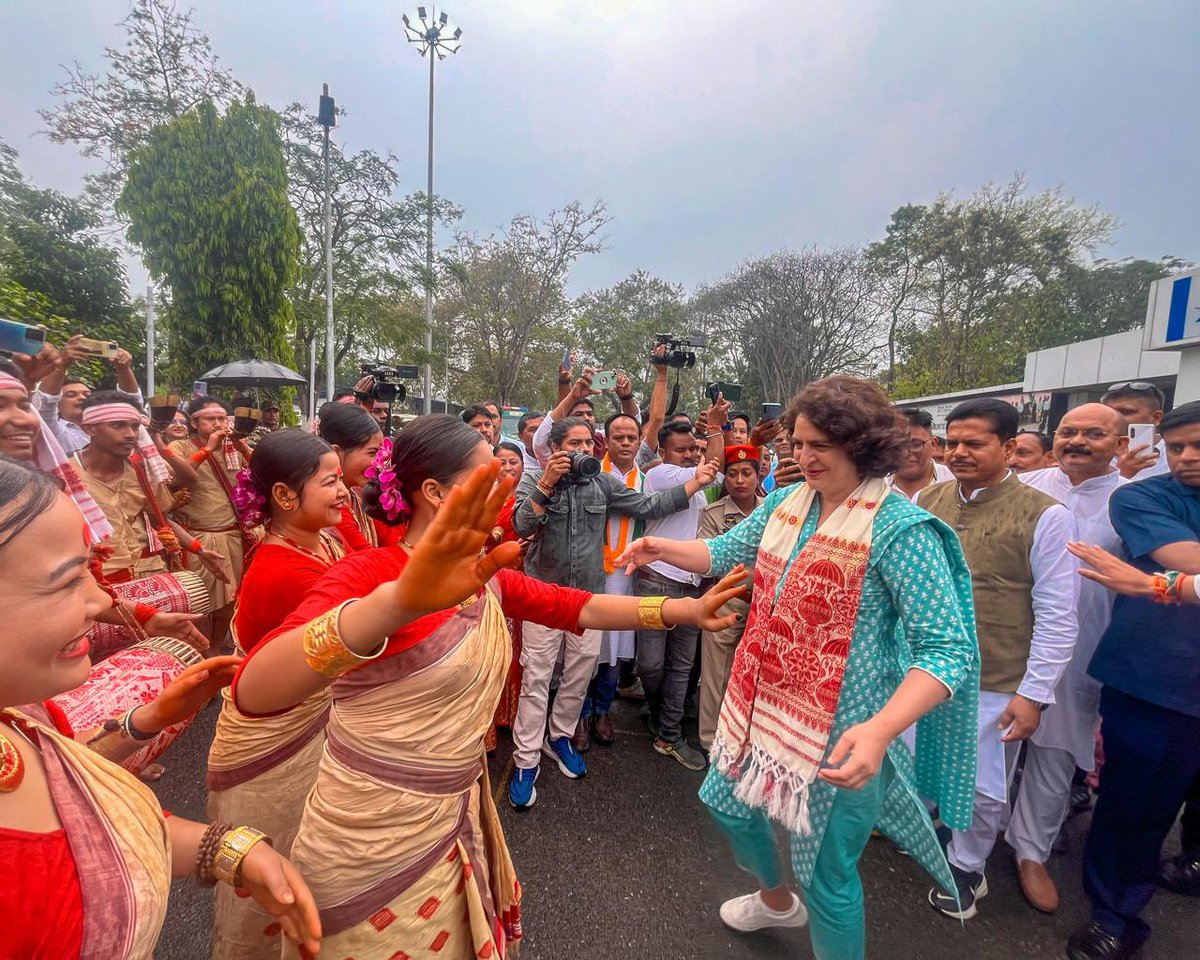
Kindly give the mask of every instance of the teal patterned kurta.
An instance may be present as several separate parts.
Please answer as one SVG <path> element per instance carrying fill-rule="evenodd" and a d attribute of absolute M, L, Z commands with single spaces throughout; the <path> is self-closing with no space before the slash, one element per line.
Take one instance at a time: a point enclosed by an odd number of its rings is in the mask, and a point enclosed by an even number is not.
<path fill-rule="evenodd" d="M 931 821 L 917 791 L 938 801 L 944 823 L 964 830 L 971 822 L 975 782 L 979 665 L 969 573 L 957 537 L 949 527 L 902 497 L 890 492 L 881 505 L 873 523 L 871 551 L 841 691 L 828 745 L 830 750 L 847 728 L 870 719 L 884 706 L 911 667 L 922 669 L 946 685 L 954 694 L 918 723 L 918 764 L 900 738 L 891 743 L 886 756 L 898 775 L 885 796 L 877 825 L 949 890 L 954 886 Z M 724 535 L 707 541 L 712 559 L 711 575 L 721 576 L 740 562 L 752 566 L 769 517 L 794 488 L 774 490 L 750 516 Z M 819 779 L 810 786 L 811 836 L 792 835 L 792 867 L 800 883 L 809 883 L 837 788 Z M 752 815 L 754 811 L 734 796 L 734 782 L 711 767 L 699 794 L 707 805 L 738 818 Z M 777 597 L 797 556 L 817 528 L 820 499 L 815 500 L 778 586 Z"/>

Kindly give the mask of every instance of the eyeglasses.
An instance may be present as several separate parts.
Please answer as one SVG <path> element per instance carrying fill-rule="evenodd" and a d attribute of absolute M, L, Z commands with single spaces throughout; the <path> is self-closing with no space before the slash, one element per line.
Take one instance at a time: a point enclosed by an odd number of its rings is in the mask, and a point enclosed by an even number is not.
<path fill-rule="evenodd" d="M 913 438 L 908 439 L 908 449 L 914 452 L 918 452 L 932 442 L 932 439 L 924 440 Z"/>
<path fill-rule="evenodd" d="M 1081 435 L 1089 441 L 1099 442 L 1108 437 L 1118 435 L 1100 428 L 1092 428 L 1082 429 L 1067 427 L 1059 427 L 1055 432 L 1055 438 L 1063 440 L 1069 440 Z"/>

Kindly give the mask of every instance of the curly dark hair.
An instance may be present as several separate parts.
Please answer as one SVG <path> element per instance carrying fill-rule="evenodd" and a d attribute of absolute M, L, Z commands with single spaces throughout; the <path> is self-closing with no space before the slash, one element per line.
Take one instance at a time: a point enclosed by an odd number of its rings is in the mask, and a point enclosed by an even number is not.
<path fill-rule="evenodd" d="M 884 391 L 873 382 L 849 376 L 840 375 L 808 383 L 792 401 L 785 416 L 785 421 L 793 425 L 798 417 L 803 417 L 834 443 L 844 448 L 862 477 L 881 477 L 893 472 L 901 465 L 908 435 L 908 422 L 899 416 Z"/>

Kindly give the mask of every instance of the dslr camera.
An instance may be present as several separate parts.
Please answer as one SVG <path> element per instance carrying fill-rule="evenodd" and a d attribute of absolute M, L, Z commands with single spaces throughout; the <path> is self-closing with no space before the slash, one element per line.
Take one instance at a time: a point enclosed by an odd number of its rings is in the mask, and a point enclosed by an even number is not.
<path fill-rule="evenodd" d="M 649 360 L 654 364 L 679 369 L 691 368 L 695 366 L 696 358 L 695 349 L 706 347 L 706 338 L 701 335 L 692 335 L 681 337 L 665 334 L 658 334 L 655 339 L 655 345 L 651 350 Z M 667 347 L 665 355 L 660 356 L 654 351 L 663 346 Z"/>
<path fill-rule="evenodd" d="M 585 483 L 598 476 L 602 469 L 602 462 L 595 457 L 581 450 L 569 452 L 570 466 L 567 476 L 572 483 Z"/>

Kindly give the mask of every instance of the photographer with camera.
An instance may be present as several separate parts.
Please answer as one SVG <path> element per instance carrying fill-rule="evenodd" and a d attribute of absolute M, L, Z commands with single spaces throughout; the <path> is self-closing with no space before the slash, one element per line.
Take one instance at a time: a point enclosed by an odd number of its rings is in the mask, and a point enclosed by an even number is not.
<path fill-rule="evenodd" d="M 603 593 L 605 586 L 604 533 L 609 513 L 645 520 L 661 518 L 687 508 L 692 496 L 713 480 L 715 472 L 711 466 L 702 467 L 688 483 L 650 496 L 628 487 L 622 479 L 606 472 L 594 454 L 593 428 L 583 419 L 567 417 L 555 423 L 550 432 L 550 455 L 544 472 L 526 471 L 517 490 L 513 525 L 518 537 L 531 541 L 525 559 L 525 573 L 541 581 Z M 586 774 L 586 765 L 571 742 L 601 645 L 601 631 L 586 631 L 581 635 L 525 623 L 521 659 L 523 671 L 520 701 L 513 731 L 515 768 L 509 787 L 509 802 L 519 811 L 533 805 L 540 751 L 553 758 L 564 775 L 573 779 Z M 564 666 L 546 737 L 548 688 L 560 651 L 565 647 Z"/>

